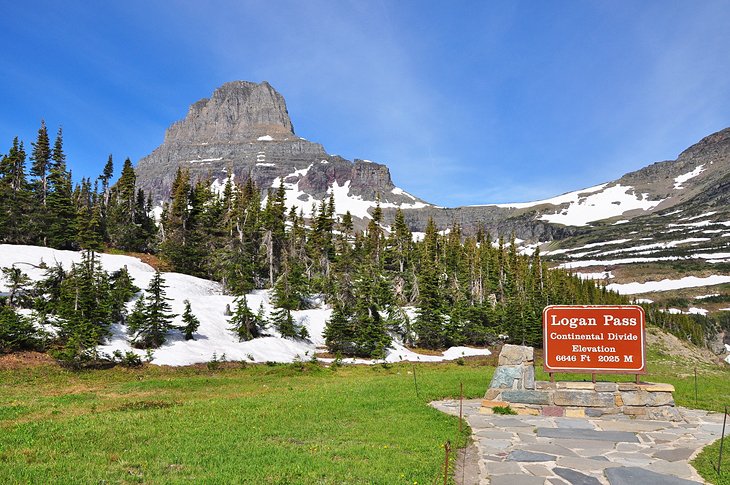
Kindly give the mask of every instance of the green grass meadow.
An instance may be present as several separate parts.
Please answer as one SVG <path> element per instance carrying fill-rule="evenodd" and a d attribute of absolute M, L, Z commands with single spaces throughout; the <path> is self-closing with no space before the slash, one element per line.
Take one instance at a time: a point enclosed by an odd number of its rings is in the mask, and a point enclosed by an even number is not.
<path fill-rule="evenodd" d="M 272 366 L 228 364 L 215 371 L 203 366 L 176 368 L 149 366 L 139 369 L 118 368 L 74 373 L 48 364 L 14 370 L 0 370 L 0 484 L 27 483 L 207 483 L 300 484 L 443 484 L 443 445 L 448 439 L 456 446 L 464 446 L 470 431 L 467 426 L 460 436 L 457 419 L 430 408 L 428 401 L 458 397 L 461 382 L 467 399 L 483 396 L 493 371 L 494 358 L 467 359 L 464 366 L 456 363 L 347 366 L 334 369 L 308 363 Z M 677 404 L 719 411 L 730 398 L 730 371 L 712 366 L 698 368 L 699 394 L 695 405 L 694 370 L 682 361 L 651 350 L 648 380 L 675 384 Z M 558 376 L 559 380 L 590 380 L 589 374 Z M 631 380 L 632 376 L 599 376 L 617 380 Z M 417 376 L 418 396 L 414 385 L 413 370 Z M 538 379 L 544 377 L 538 364 Z"/>
<path fill-rule="evenodd" d="M 418 397 L 415 390 L 412 365 L 342 367 L 334 370 L 309 364 L 235 367 L 211 371 L 204 368 L 161 368 L 152 366 L 137 370 L 118 369 L 73 373 L 53 367 L 40 367 L 0 372 L 0 483 L 241 483 L 322 484 L 339 483 L 428 484 L 441 482 L 445 441 L 463 446 L 469 429 L 459 436 L 457 419 L 440 413 L 426 405 L 431 400 L 458 396 L 461 382 L 468 398 L 482 396 L 493 368 L 471 363 L 464 366 L 416 364 Z"/>

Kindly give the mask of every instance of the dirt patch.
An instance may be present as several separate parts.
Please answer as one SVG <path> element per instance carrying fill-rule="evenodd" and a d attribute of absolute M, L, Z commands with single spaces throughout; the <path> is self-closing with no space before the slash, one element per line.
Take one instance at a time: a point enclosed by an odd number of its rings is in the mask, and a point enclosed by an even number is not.
<path fill-rule="evenodd" d="M 172 266 L 167 262 L 155 255 L 146 253 L 130 252 L 111 249 L 108 249 L 103 252 L 110 254 L 116 254 L 134 257 L 151 266 L 155 269 L 163 272 L 173 270 Z"/>
<path fill-rule="evenodd" d="M 5 355 L 0 355 L 0 370 L 14 370 L 24 368 L 39 366 L 46 366 L 48 365 L 57 366 L 56 360 L 47 354 L 38 352 L 18 352 Z"/>
<path fill-rule="evenodd" d="M 659 329 L 653 327 L 649 327 L 646 334 L 647 344 L 655 347 L 661 351 L 673 356 L 677 356 L 689 361 L 711 365 L 717 365 L 721 360 L 708 349 L 695 346 Z"/>

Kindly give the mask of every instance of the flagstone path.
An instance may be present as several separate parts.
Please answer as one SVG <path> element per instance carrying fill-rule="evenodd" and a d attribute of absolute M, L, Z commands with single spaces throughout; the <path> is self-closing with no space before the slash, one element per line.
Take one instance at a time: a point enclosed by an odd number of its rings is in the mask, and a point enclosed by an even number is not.
<path fill-rule="evenodd" d="M 722 414 L 679 408 L 685 422 L 673 422 L 633 419 L 624 415 L 596 418 L 577 418 L 530 416 L 509 416 L 480 414 L 481 399 L 464 401 L 463 411 L 465 418 L 471 427 L 476 448 L 478 469 L 464 470 L 464 485 L 667 485 L 706 484 L 689 463 L 705 446 L 720 438 L 722 427 Z M 449 414 L 459 416 L 459 401 L 448 400 L 431 403 L 434 408 Z"/>

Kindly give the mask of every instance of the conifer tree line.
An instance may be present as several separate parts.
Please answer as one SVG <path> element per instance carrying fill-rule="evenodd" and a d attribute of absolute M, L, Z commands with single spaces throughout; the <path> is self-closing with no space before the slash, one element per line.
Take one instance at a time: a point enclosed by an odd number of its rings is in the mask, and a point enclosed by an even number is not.
<path fill-rule="evenodd" d="M 382 357 L 395 336 L 407 345 L 436 349 L 457 345 L 490 345 L 498 340 L 542 346 L 542 310 L 549 304 L 627 304 L 626 298 L 561 270 L 549 270 L 537 250 L 531 255 L 519 254 L 514 239 L 494 238 L 484 230 L 465 236 L 457 223 L 442 235 L 430 219 L 423 238 L 416 242 L 399 209 L 391 227 L 386 232 L 378 204 L 365 230 L 355 231 L 350 212 L 337 217 L 334 197 L 313 205 L 310 218 L 287 205 L 283 183 L 275 188 L 258 188 L 250 176 L 237 183 L 228 178 L 220 194 L 211 190 L 211 180 L 192 180 L 188 172 L 179 168 L 172 186 L 171 199 L 164 207 L 158 223 L 153 218 L 151 200 L 136 185 L 136 175 L 129 159 L 125 160 L 119 177 L 113 185 L 114 167 L 111 155 L 97 180 L 84 179 L 74 187 L 65 159 L 60 128 L 52 146 L 43 122 L 29 154 L 17 137 L 0 163 L 0 242 L 85 250 L 84 263 L 72 269 L 73 280 L 60 269 L 50 268 L 47 281 L 61 281 L 59 288 L 48 288 L 40 305 L 66 322 L 82 321 L 76 331 L 70 322 L 64 332 L 65 349 L 76 356 L 108 336 L 110 323 L 125 319 L 136 346 L 157 348 L 173 325 L 161 278 L 138 300 L 128 316 L 123 305 L 137 292 L 124 275 L 107 275 L 99 268 L 95 253 L 106 248 L 157 254 L 174 271 L 218 281 L 238 298 L 230 319 L 231 330 L 242 340 L 257 338 L 273 327 L 284 338 L 308 338 L 307 332 L 291 312 L 312 307 L 316 298 L 322 297 L 333 309 L 324 334 L 329 351 L 347 356 Z M 273 313 L 253 313 L 246 304 L 245 293 L 262 288 L 272 289 Z M 180 330 L 190 339 L 199 325 L 188 302 Z M 62 295 L 60 287 L 73 281 L 78 295 L 94 295 L 95 305 Z M 696 319 L 675 326 L 677 332 L 698 336 Z M 674 315 L 660 317 L 673 322 Z"/>
<path fill-rule="evenodd" d="M 154 250 L 156 228 L 151 212 L 151 203 L 142 190 L 136 190 L 136 177 L 130 159 L 125 160 L 120 177 L 114 185 L 110 185 L 114 172 L 113 159 L 109 157 L 98 179 L 83 178 L 79 184 L 73 185 L 71 172 L 67 167 L 63 144 L 63 133 L 60 127 L 52 144 L 45 123 L 41 122 L 37 137 L 28 150 L 16 136 L 8 152 L 0 158 L 0 243 L 41 245 L 61 249 L 87 249 L 98 250 L 105 246 L 131 251 L 146 252 Z"/>

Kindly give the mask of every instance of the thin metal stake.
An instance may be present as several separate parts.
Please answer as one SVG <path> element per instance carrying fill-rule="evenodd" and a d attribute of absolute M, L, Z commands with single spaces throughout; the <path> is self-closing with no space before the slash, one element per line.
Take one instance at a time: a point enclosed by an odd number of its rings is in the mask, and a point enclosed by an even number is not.
<path fill-rule="evenodd" d="M 449 439 L 445 444 L 445 454 L 444 475 L 444 485 L 448 485 L 448 473 L 449 459 L 449 455 L 451 448 L 451 444 Z"/>
<path fill-rule="evenodd" d="M 697 369 L 695 366 L 694 371 L 694 376 L 695 396 L 695 404 L 697 407 L 698 397 L 698 384 L 697 373 Z"/>
<path fill-rule="evenodd" d="M 460 382 L 460 398 L 459 419 L 459 432 L 461 435 L 463 428 L 463 382 Z"/>
<path fill-rule="evenodd" d="M 727 410 L 727 406 L 725 406 L 725 412 L 723 420 L 723 424 L 722 435 L 720 445 L 717 471 L 718 473 L 718 477 L 721 477 L 722 456 L 723 452 L 723 447 L 725 435 L 725 430 L 727 418 L 728 411 Z"/>
<path fill-rule="evenodd" d="M 418 398 L 420 399 L 420 396 L 417 383 L 416 369 L 415 362 L 412 367 L 413 369 L 414 384 L 416 393 Z"/>

